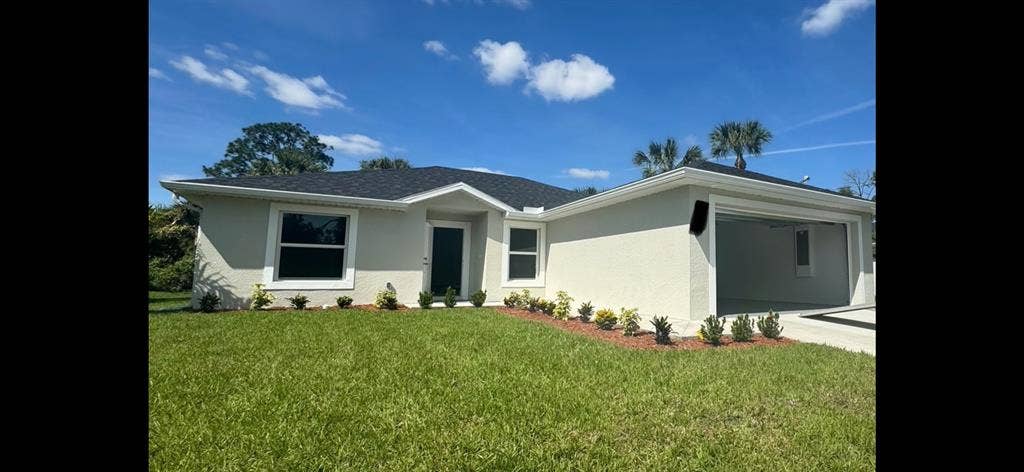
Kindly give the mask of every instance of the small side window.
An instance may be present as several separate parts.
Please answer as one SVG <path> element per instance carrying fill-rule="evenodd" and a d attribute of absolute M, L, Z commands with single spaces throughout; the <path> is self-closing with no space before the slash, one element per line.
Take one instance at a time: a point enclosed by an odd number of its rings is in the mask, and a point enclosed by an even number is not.
<path fill-rule="evenodd" d="M 794 227 L 795 252 L 796 274 L 797 277 L 811 277 L 814 275 L 813 268 L 813 260 L 812 243 L 813 239 L 811 226 L 803 225 Z"/>

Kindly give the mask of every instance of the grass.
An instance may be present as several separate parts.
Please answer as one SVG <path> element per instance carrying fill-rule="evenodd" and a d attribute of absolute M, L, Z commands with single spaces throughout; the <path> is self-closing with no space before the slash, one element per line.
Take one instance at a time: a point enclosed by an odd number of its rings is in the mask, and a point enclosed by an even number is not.
<path fill-rule="evenodd" d="M 709 470 L 873 470 L 875 466 L 875 358 L 812 344 L 747 349 L 662 352 L 628 350 L 482 308 L 376 313 L 362 311 L 181 313 L 150 315 L 149 394 L 150 420 L 149 454 L 151 470 Z"/>
<path fill-rule="evenodd" d="M 149 313 L 173 312 L 186 310 L 189 308 L 191 299 L 191 292 L 171 292 L 149 291 Z"/>

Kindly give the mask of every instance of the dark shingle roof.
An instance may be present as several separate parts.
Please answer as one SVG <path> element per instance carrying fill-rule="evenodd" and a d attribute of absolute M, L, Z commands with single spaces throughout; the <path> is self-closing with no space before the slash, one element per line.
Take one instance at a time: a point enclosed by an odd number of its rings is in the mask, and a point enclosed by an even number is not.
<path fill-rule="evenodd" d="M 462 182 L 498 199 L 519 211 L 525 206 L 552 208 L 582 198 L 583 194 L 520 177 L 434 166 L 422 168 L 315 173 L 281 176 L 260 176 L 182 180 L 187 182 L 332 195 L 393 200 L 452 184 Z"/>
<path fill-rule="evenodd" d="M 798 188 L 831 194 L 834 195 L 845 196 L 835 191 L 796 182 L 746 170 L 741 170 L 733 166 L 728 166 L 708 161 L 700 161 L 687 166 L 694 168 L 723 174 L 767 182 Z M 858 197 L 849 197 L 867 201 L 871 201 Z"/>

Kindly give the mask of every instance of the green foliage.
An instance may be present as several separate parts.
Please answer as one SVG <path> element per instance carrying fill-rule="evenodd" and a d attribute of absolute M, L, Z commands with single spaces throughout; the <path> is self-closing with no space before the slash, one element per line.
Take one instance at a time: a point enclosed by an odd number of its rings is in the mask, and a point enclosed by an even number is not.
<path fill-rule="evenodd" d="M 413 167 L 406 159 L 398 158 L 391 158 L 387 156 L 381 156 L 383 157 L 373 159 L 363 160 L 359 162 L 361 170 L 401 169 L 408 169 Z"/>
<path fill-rule="evenodd" d="M 723 332 L 724 332 L 724 321 L 720 318 L 714 315 L 709 315 L 704 321 L 699 331 L 699 337 L 706 342 L 708 342 L 716 346 L 720 345 Z"/>
<path fill-rule="evenodd" d="M 443 302 L 446 307 L 451 308 L 455 307 L 456 303 L 456 298 L 457 292 L 453 288 L 449 286 L 446 290 L 444 297 Z"/>
<path fill-rule="evenodd" d="M 569 314 L 571 310 L 571 304 L 574 299 L 568 296 L 567 292 L 563 291 L 558 291 L 556 294 L 557 302 L 552 313 L 554 317 L 561 320 L 566 320 L 569 318 Z"/>
<path fill-rule="evenodd" d="M 201 297 L 199 301 L 200 309 L 203 312 L 212 312 L 216 310 L 221 300 L 219 296 L 214 292 L 207 292 Z"/>
<path fill-rule="evenodd" d="M 526 309 L 531 312 L 535 312 L 539 310 L 543 301 L 540 297 L 530 297 L 527 302 Z"/>
<path fill-rule="evenodd" d="M 668 321 L 667 316 L 662 316 L 660 317 L 654 316 L 650 322 L 655 329 L 655 340 L 657 344 L 662 344 L 664 345 L 671 344 L 670 335 L 672 331 L 672 325 Z"/>
<path fill-rule="evenodd" d="M 778 339 L 781 335 L 781 333 L 784 328 L 780 325 L 778 313 L 771 310 L 769 310 L 767 317 L 758 317 L 757 324 L 758 330 L 766 337 L 772 339 Z"/>
<path fill-rule="evenodd" d="M 622 307 L 618 322 L 623 325 L 623 335 L 628 336 L 634 336 L 639 329 L 639 321 L 638 308 L 628 309 Z"/>
<path fill-rule="evenodd" d="M 336 300 L 338 307 L 343 309 L 347 308 L 351 306 L 353 302 L 352 298 L 348 296 L 339 296 Z"/>
<path fill-rule="evenodd" d="M 549 316 L 553 316 L 555 310 L 557 305 L 554 301 L 546 300 L 542 298 L 538 302 L 538 309 L 544 314 Z"/>
<path fill-rule="evenodd" d="M 594 321 L 598 328 L 604 330 L 612 330 L 617 322 L 617 316 L 612 310 L 603 308 L 595 312 Z"/>
<path fill-rule="evenodd" d="M 304 310 L 310 299 L 300 293 L 292 297 L 285 298 L 290 302 L 291 307 L 298 310 Z"/>
<path fill-rule="evenodd" d="M 736 341 L 745 342 L 752 341 L 754 321 L 748 315 L 744 314 L 737 317 L 733 322 L 731 326 L 731 330 L 732 338 Z"/>
<path fill-rule="evenodd" d="M 649 143 L 647 154 L 641 150 L 634 153 L 633 164 L 641 168 L 643 178 L 647 178 L 655 175 L 673 170 L 703 160 L 703 153 L 699 145 L 693 145 L 688 148 L 682 160 L 678 162 L 678 145 L 674 138 L 669 137 L 664 144 L 653 141 Z"/>
<path fill-rule="evenodd" d="M 583 194 L 585 196 L 589 196 L 594 195 L 601 192 L 596 187 L 592 186 L 587 186 L 585 187 L 576 187 L 574 190 L 575 192 Z"/>
<path fill-rule="evenodd" d="M 148 245 L 149 289 L 163 291 L 189 291 L 192 286 L 195 252 L 194 245 L 199 223 L 199 213 L 184 203 L 179 202 L 169 206 L 158 205 L 149 207 L 148 224 L 149 228 Z"/>
<path fill-rule="evenodd" d="M 432 307 L 433 299 L 433 294 L 429 291 L 419 291 L 418 303 L 421 308 L 425 309 L 429 309 Z"/>
<path fill-rule="evenodd" d="M 209 177 L 226 177 L 268 175 L 290 175 L 311 172 L 324 172 L 330 169 L 335 160 L 324 152 L 334 148 L 323 143 L 300 124 L 294 123 L 276 122 L 278 123 L 258 123 L 242 129 L 243 136 L 229 143 L 222 160 L 209 167 L 203 166 L 203 173 Z"/>
<path fill-rule="evenodd" d="M 709 140 L 711 144 L 711 154 L 715 159 L 726 157 L 731 153 L 736 156 L 735 167 L 741 170 L 745 170 L 746 162 L 743 156 L 747 154 L 757 156 L 761 154 L 763 146 L 771 142 L 773 138 L 773 134 L 759 122 L 755 120 L 749 120 L 744 123 L 729 121 L 720 124 L 709 134 Z"/>
<path fill-rule="evenodd" d="M 470 300 L 474 307 L 481 307 L 486 300 L 486 291 L 479 290 L 470 296 Z"/>
<path fill-rule="evenodd" d="M 265 290 L 263 284 L 256 283 L 254 286 L 251 296 L 251 301 L 250 308 L 254 310 L 260 310 L 271 304 L 276 298 L 273 294 Z"/>
<path fill-rule="evenodd" d="M 520 304 L 520 293 L 513 291 L 506 296 L 503 300 L 504 305 L 508 308 L 517 308 Z"/>
<path fill-rule="evenodd" d="M 379 309 L 396 310 L 398 307 L 398 302 L 396 293 L 389 290 L 384 290 L 377 293 L 376 296 L 374 305 Z"/>
<path fill-rule="evenodd" d="M 528 289 L 523 289 L 519 296 L 518 301 L 516 307 L 520 309 L 528 309 L 530 303 L 533 298 L 532 298 Z"/>
<path fill-rule="evenodd" d="M 583 303 L 577 311 L 579 315 L 579 320 L 583 322 L 588 322 L 593 311 L 593 307 L 590 301 Z"/>

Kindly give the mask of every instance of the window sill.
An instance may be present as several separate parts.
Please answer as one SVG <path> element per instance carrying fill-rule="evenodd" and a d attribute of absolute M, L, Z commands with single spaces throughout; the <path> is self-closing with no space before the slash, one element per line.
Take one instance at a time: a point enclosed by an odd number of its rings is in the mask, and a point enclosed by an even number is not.
<path fill-rule="evenodd" d="M 350 279 L 345 280 L 286 280 L 270 281 L 264 282 L 265 288 L 269 290 L 308 290 L 319 289 L 350 290 L 354 288 L 354 282 Z"/>
<path fill-rule="evenodd" d="M 541 280 L 537 279 L 518 279 L 516 280 L 506 280 L 502 282 L 501 287 L 504 288 L 544 288 L 545 284 Z"/>

